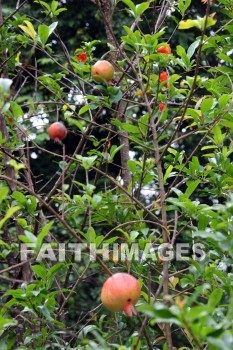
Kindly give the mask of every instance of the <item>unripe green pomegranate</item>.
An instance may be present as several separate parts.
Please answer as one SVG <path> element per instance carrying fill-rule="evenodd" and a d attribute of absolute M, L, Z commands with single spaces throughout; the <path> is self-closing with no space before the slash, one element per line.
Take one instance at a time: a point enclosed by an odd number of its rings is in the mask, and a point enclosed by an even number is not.
<path fill-rule="evenodd" d="M 137 279 L 131 275 L 127 273 L 116 273 L 107 279 L 103 285 L 101 293 L 101 300 L 104 306 L 110 310 L 115 312 L 120 311 L 124 311 L 125 314 L 130 317 L 137 314 L 134 304 L 135 305 L 139 299 L 141 292 L 141 288 L 139 283 Z"/>

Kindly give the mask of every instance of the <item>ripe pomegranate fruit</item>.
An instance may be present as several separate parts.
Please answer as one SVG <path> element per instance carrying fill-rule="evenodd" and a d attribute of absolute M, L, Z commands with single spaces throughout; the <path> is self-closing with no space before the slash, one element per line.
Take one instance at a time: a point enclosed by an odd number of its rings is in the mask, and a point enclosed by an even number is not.
<path fill-rule="evenodd" d="M 101 82 L 104 80 L 106 80 L 108 82 L 110 82 L 114 75 L 114 69 L 113 65 L 109 62 L 105 60 L 99 60 L 92 66 L 91 71 L 91 75 L 93 79 L 97 82 Z"/>
<path fill-rule="evenodd" d="M 67 135 L 67 130 L 65 126 L 61 123 L 59 122 L 55 122 L 51 124 L 47 130 L 49 137 L 56 142 L 57 142 L 61 141 L 65 139 Z"/>
<path fill-rule="evenodd" d="M 168 46 L 162 46 L 158 48 L 157 51 L 158 53 L 171 54 L 171 48 Z"/>
<path fill-rule="evenodd" d="M 131 275 L 127 273 L 116 273 L 107 279 L 103 285 L 101 293 L 101 301 L 105 307 L 112 311 L 123 311 L 127 316 L 131 317 L 136 314 L 136 310 L 134 306 L 138 300 L 140 296 L 141 292 L 141 288 L 139 283 L 137 279 Z"/>

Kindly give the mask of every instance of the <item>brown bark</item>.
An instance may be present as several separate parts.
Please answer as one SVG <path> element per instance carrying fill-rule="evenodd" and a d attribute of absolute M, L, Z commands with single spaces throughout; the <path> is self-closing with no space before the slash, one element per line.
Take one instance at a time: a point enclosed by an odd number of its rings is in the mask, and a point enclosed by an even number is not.
<path fill-rule="evenodd" d="M 128 131 L 123 131 L 119 137 L 120 145 L 125 145 L 120 149 L 121 161 L 121 170 L 122 168 L 121 176 L 123 180 L 123 187 L 129 191 L 129 186 L 131 182 L 131 173 L 128 166 L 128 160 L 130 159 L 129 154 L 130 147 L 128 135 Z M 110 2 L 109 0 L 96 0 L 92 2 L 94 2 L 97 6 L 103 18 L 104 22 L 107 39 L 112 46 L 117 47 L 118 45 L 113 32 L 112 21 L 112 16 Z M 124 114 L 124 110 L 125 110 L 123 101 L 119 101 L 118 108 L 115 116 L 118 120 L 122 122 L 126 122 L 126 118 Z M 113 63 L 116 69 L 118 69 L 114 63 L 116 61 L 118 53 L 115 52 L 112 56 Z"/>

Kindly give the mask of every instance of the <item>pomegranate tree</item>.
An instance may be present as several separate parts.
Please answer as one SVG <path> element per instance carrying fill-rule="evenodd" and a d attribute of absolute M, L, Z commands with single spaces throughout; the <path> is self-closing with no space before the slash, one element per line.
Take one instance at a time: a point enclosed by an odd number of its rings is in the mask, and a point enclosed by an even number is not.
<path fill-rule="evenodd" d="M 131 275 L 127 273 L 116 273 L 107 279 L 103 285 L 101 293 L 101 301 L 105 307 L 112 311 L 123 311 L 127 316 L 131 317 L 136 314 L 136 310 L 134 305 L 135 305 L 139 298 L 141 293 L 141 288 L 139 283 L 137 279 Z"/>

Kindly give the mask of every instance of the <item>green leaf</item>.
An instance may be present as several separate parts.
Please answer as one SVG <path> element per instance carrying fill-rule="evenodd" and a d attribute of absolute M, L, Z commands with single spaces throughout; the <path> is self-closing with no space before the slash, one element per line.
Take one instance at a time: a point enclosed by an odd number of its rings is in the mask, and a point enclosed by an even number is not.
<path fill-rule="evenodd" d="M 17 218 L 17 221 L 20 226 L 24 228 L 28 227 L 27 226 L 27 221 L 23 218 Z"/>
<path fill-rule="evenodd" d="M 98 156 L 96 155 L 97 156 L 84 157 L 80 155 L 76 155 L 76 158 L 81 161 L 82 166 L 87 170 L 88 170 L 94 165 L 95 161 L 96 160 Z"/>
<path fill-rule="evenodd" d="M 91 243 L 95 243 L 96 239 L 96 233 L 93 227 L 89 227 L 87 231 L 88 242 L 89 241 Z"/>
<path fill-rule="evenodd" d="M 0 204 L 1 204 L 3 200 L 7 197 L 9 190 L 7 187 L 1 187 L 0 190 Z"/>
<path fill-rule="evenodd" d="M 210 307 L 204 306 L 194 306 L 196 307 L 192 307 L 185 315 L 185 319 L 189 321 L 193 321 L 198 319 L 199 320 L 204 317 L 208 316 L 211 312 L 212 311 Z"/>
<path fill-rule="evenodd" d="M 51 10 L 49 4 L 46 3 L 46 2 L 39 0 L 34 0 L 35 3 L 38 3 L 46 8 L 48 11 L 49 13 Z"/>
<path fill-rule="evenodd" d="M 222 233 L 218 232 L 215 233 L 211 231 L 209 231 L 205 230 L 207 231 L 197 231 L 193 233 L 193 237 L 199 237 L 203 238 L 208 239 L 208 238 L 217 242 L 221 242 L 225 240 L 226 238 Z"/>
<path fill-rule="evenodd" d="M 121 145 L 117 147 L 118 146 L 114 145 L 112 147 L 111 145 L 110 152 L 111 160 L 113 160 L 115 155 L 125 146 L 123 145 Z"/>
<path fill-rule="evenodd" d="M 145 304 L 138 306 L 138 310 L 142 312 L 150 317 L 154 317 L 153 318 L 155 322 L 159 322 L 170 323 L 175 324 L 180 326 L 182 324 L 181 323 L 175 315 L 166 307 L 162 304 L 161 303 L 157 303 L 153 305 L 150 305 L 145 303 Z"/>
<path fill-rule="evenodd" d="M 45 267 L 41 265 L 35 265 L 31 267 L 33 268 L 32 269 L 34 273 L 35 273 L 37 277 L 39 277 L 44 280 L 46 279 L 47 271 Z"/>
<path fill-rule="evenodd" d="M 38 79 L 39 80 L 47 87 L 58 96 L 60 95 L 61 91 L 60 85 L 59 85 L 57 81 L 52 78 L 51 76 L 47 75 L 42 75 L 44 76 L 39 76 Z"/>
<path fill-rule="evenodd" d="M 203 150 L 216 149 L 219 147 L 215 145 L 210 145 L 208 146 L 204 146 L 200 149 Z"/>
<path fill-rule="evenodd" d="M 173 169 L 173 166 L 171 165 L 170 164 L 166 170 L 163 181 L 165 185 L 167 179 L 168 179 L 169 176 Z"/>
<path fill-rule="evenodd" d="M 0 246 L 5 246 L 6 248 L 10 250 L 11 248 L 11 246 L 2 240 L 0 240 Z"/>
<path fill-rule="evenodd" d="M 36 33 L 32 23 L 29 21 L 25 20 L 24 22 L 26 25 L 27 26 L 23 25 L 19 25 L 19 29 L 20 27 L 24 32 L 25 33 L 34 40 L 35 40 L 36 36 Z"/>
<path fill-rule="evenodd" d="M 59 8 L 61 9 L 57 9 L 55 12 L 55 16 L 57 16 L 62 12 L 67 11 L 67 9 L 65 8 Z"/>
<path fill-rule="evenodd" d="M 64 266 L 64 263 L 60 262 L 57 263 L 51 267 L 48 271 L 48 273 L 47 273 L 49 278 L 53 277 L 57 272 L 59 270 Z"/>
<path fill-rule="evenodd" d="M 227 105 L 230 101 L 232 97 L 231 96 L 231 95 L 230 95 L 225 94 L 221 95 L 218 102 L 219 104 L 219 106 L 221 109 L 226 107 Z"/>
<path fill-rule="evenodd" d="M 36 198 L 34 196 L 30 195 L 28 195 L 27 198 L 27 206 L 29 213 L 32 213 L 36 211 L 37 207 L 37 203 L 38 203 Z"/>
<path fill-rule="evenodd" d="M 133 174 L 136 172 L 137 168 L 137 162 L 133 160 L 128 160 L 128 162 L 127 163 L 130 170 Z"/>
<path fill-rule="evenodd" d="M 13 167 L 16 172 L 16 173 L 20 170 L 25 168 L 25 165 L 22 163 L 18 163 L 14 160 L 16 159 L 11 159 L 9 162 L 9 164 Z"/>
<path fill-rule="evenodd" d="M 149 115 L 147 112 L 146 114 L 142 116 L 139 120 L 138 125 L 140 129 L 144 136 L 148 135 L 147 134 L 149 121 Z"/>
<path fill-rule="evenodd" d="M 216 13 L 213 13 L 207 17 L 207 19 L 206 28 L 210 27 L 216 24 L 217 20 L 215 19 L 214 18 L 214 17 Z M 206 15 L 205 17 L 200 19 L 199 16 L 198 19 L 200 20 L 201 24 L 201 29 L 204 30 L 205 26 L 206 19 Z"/>
<path fill-rule="evenodd" d="M 14 191 L 11 196 L 14 199 L 20 204 L 25 207 L 27 204 L 27 200 L 26 196 L 22 193 L 18 191 Z"/>
<path fill-rule="evenodd" d="M 194 27 L 199 28 L 199 25 L 198 20 L 193 20 L 187 19 L 189 20 L 182 20 L 179 24 L 178 29 L 182 30 L 189 29 Z"/>
<path fill-rule="evenodd" d="M 200 107 L 201 109 L 201 111 L 203 115 L 211 110 L 214 102 L 214 99 L 212 98 L 207 98 L 203 100 Z"/>
<path fill-rule="evenodd" d="M 147 2 L 144 2 L 140 4 L 136 5 L 135 17 L 138 18 L 136 17 L 140 17 L 140 15 L 144 13 L 148 8 L 150 4 L 148 0 Z"/>
<path fill-rule="evenodd" d="M 130 124 L 124 123 L 120 126 L 123 128 L 123 129 L 131 133 L 135 134 L 139 134 L 140 132 L 139 133 L 139 128 L 136 126 Z"/>
<path fill-rule="evenodd" d="M 78 115 L 82 115 L 83 114 L 89 110 L 90 110 L 90 106 L 91 105 L 87 104 L 85 105 L 81 108 L 80 109 L 78 113 Z"/>
<path fill-rule="evenodd" d="M 37 238 L 34 234 L 27 230 L 25 230 L 24 233 L 26 237 L 27 239 L 28 237 L 28 242 L 31 243 L 35 243 L 36 245 L 37 239 Z"/>
<path fill-rule="evenodd" d="M 39 25 L 38 29 L 38 33 L 40 40 L 43 45 L 45 45 L 48 39 L 50 33 L 50 29 L 47 25 L 41 24 L 43 25 Z"/>
<path fill-rule="evenodd" d="M 185 194 L 187 197 L 188 199 L 191 195 L 195 190 L 200 183 L 202 181 L 198 180 L 194 180 L 196 181 L 187 181 L 187 188 L 185 192 Z"/>
<path fill-rule="evenodd" d="M 12 101 L 11 100 L 10 105 L 12 110 L 15 118 L 16 120 L 20 117 L 22 118 L 24 117 L 24 113 L 22 109 L 16 102 Z"/>
<path fill-rule="evenodd" d="M 218 147 L 221 146 L 225 138 L 225 134 L 223 134 L 220 127 L 218 126 L 220 125 L 215 125 L 213 129 L 212 128 L 213 135 L 213 139 L 215 143 Z"/>
<path fill-rule="evenodd" d="M 59 2 L 54 0 L 53 0 L 51 4 L 51 9 L 53 13 L 55 12 L 59 4 Z"/>
<path fill-rule="evenodd" d="M 136 7 L 132 1 L 130 0 L 120 0 L 127 5 L 133 12 L 135 15 L 136 13 Z"/>
<path fill-rule="evenodd" d="M 110 95 L 109 98 L 109 103 L 118 103 L 122 98 L 122 92 L 120 87 L 117 87 L 109 86 L 108 89 L 107 89 Z"/>
<path fill-rule="evenodd" d="M 100 204 L 102 200 L 102 196 L 95 194 L 92 199 L 92 206 L 95 208 L 97 208 L 99 204 Z"/>
<path fill-rule="evenodd" d="M 189 68 L 191 64 L 190 61 L 189 57 L 188 56 L 185 51 L 185 50 L 182 46 L 178 45 L 176 49 L 177 53 L 181 58 L 184 63 L 186 68 Z"/>
<path fill-rule="evenodd" d="M 219 288 L 215 289 L 214 289 L 210 296 L 208 298 L 208 306 L 214 309 L 219 303 L 221 300 L 223 294 L 223 290 Z"/>
<path fill-rule="evenodd" d="M 204 30 L 205 26 L 205 22 L 206 24 L 206 28 L 214 25 L 214 24 L 218 21 L 213 18 L 215 15 L 215 13 L 214 13 L 207 17 L 207 23 L 206 20 L 206 16 L 202 17 L 197 16 L 197 19 L 195 20 L 190 19 L 186 20 L 182 20 L 179 24 L 179 25 L 178 29 L 182 30 L 189 29 L 195 27 L 201 30 Z"/>
<path fill-rule="evenodd" d="M 7 318 L 2 318 L 4 317 L 0 316 L 0 330 L 2 330 L 8 327 L 15 326 L 19 323 L 16 320 Z M 1 332 L 0 332 L 1 335 L 3 333 Z"/>
<path fill-rule="evenodd" d="M 8 209 L 4 218 L 0 220 L 0 228 L 2 228 L 2 227 L 7 220 L 12 217 L 15 213 L 21 209 L 21 207 L 19 206 L 16 206 L 12 207 Z"/>
<path fill-rule="evenodd" d="M 182 15 L 184 15 L 185 11 L 187 10 L 191 3 L 191 0 L 179 0 L 178 5 L 178 7 Z"/>
<path fill-rule="evenodd" d="M 43 242 L 44 238 L 48 235 L 50 230 L 54 223 L 55 222 L 51 221 L 46 225 L 44 226 L 38 235 L 36 245 L 36 251 L 39 251 Z"/>

